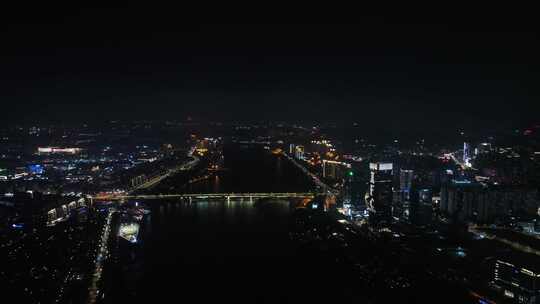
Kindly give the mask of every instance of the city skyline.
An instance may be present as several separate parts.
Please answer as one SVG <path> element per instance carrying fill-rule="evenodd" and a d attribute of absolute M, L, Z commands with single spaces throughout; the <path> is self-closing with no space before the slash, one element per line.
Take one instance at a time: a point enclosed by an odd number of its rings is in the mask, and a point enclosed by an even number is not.
<path fill-rule="evenodd" d="M 0 230 L 0 295 L 17 303 L 91 304 L 196 302 L 203 303 L 409 303 L 540 304 L 540 122 L 539 118 L 540 44 L 538 17 L 521 11 L 500 13 L 489 7 L 478 13 L 467 7 L 458 15 L 449 8 L 420 11 L 411 6 L 404 10 L 349 10 L 338 13 L 339 23 L 330 23 L 330 8 L 322 15 L 311 13 L 312 4 L 296 15 L 291 8 L 266 3 L 265 10 L 243 7 L 242 14 L 260 23 L 242 23 L 224 10 L 215 18 L 208 9 L 156 7 L 148 4 L 109 8 L 23 4 L 28 7 L 5 7 L 0 14 Z M 272 15 L 272 23 L 266 23 L 261 12 L 270 13 L 274 7 L 296 17 L 291 24 Z M 299 17 L 311 17 L 328 24 L 300 23 Z"/>

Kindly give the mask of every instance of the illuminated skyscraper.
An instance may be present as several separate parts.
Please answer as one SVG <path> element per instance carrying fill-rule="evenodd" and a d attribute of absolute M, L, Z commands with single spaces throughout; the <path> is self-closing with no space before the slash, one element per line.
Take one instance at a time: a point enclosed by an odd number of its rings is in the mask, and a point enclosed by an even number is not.
<path fill-rule="evenodd" d="M 369 184 L 369 190 L 366 196 L 366 203 L 370 216 L 370 222 L 376 225 L 386 225 L 391 223 L 392 217 L 392 198 L 393 194 L 392 183 L 392 172 L 393 167 L 392 163 L 370 163 L 371 178 Z"/>
<path fill-rule="evenodd" d="M 463 161 L 465 164 L 469 163 L 469 162 L 471 158 L 471 154 L 470 156 L 471 150 L 470 152 L 470 147 L 469 143 L 465 142 L 464 141 L 463 150 Z"/>

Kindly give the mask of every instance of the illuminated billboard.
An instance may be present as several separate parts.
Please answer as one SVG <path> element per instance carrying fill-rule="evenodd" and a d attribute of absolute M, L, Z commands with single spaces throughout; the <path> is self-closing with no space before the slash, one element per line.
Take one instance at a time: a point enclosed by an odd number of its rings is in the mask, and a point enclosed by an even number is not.
<path fill-rule="evenodd" d="M 32 165 L 28 165 L 28 169 L 30 173 L 35 174 L 43 174 L 44 170 L 42 165 L 38 164 L 30 164 Z"/>

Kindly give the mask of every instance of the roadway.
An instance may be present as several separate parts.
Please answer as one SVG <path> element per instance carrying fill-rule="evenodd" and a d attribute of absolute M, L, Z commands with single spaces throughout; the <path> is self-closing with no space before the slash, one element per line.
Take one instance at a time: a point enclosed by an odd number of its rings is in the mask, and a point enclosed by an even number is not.
<path fill-rule="evenodd" d="M 451 159 L 464 170 L 470 169 L 477 170 L 471 166 L 466 164 L 466 163 L 459 160 L 455 155 L 457 152 L 451 152 L 444 155 L 450 156 Z"/>
<path fill-rule="evenodd" d="M 102 229 L 102 233 L 99 242 L 94 263 L 94 272 L 91 278 L 91 283 L 88 290 L 89 292 L 87 300 L 87 303 L 93 304 L 97 302 L 101 292 L 99 288 L 99 284 L 102 276 L 103 268 L 103 264 L 109 255 L 108 242 L 111 232 L 112 217 L 116 210 L 111 208 L 108 213 L 105 224 Z M 164 179 L 180 171 L 190 170 L 198 164 L 200 160 L 198 157 L 193 155 L 194 147 L 188 152 L 188 156 L 193 159 L 173 169 L 169 169 L 166 173 L 153 178 L 146 182 L 132 189 L 129 193 L 133 193 L 133 191 L 137 190 L 150 188 Z M 125 197 L 130 197 L 130 195 L 126 195 Z M 95 199 L 92 196 L 91 199 Z"/>
<path fill-rule="evenodd" d="M 493 228 L 488 226 L 486 227 L 470 225 L 468 229 L 472 233 L 482 238 L 485 237 L 505 244 L 519 251 L 540 256 L 540 250 L 527 245 L 515 240 L 511 240 L 510 237 L 504 237 L 497 235 L 497 231 L 499 230 L 503 232 L 507 231 L 512 232 L 519 233 L 505 228 Z M 538 240 L 538 236 L 526 235 L 525 236 L 533 238 Z"/>
<path fill-rule="evenodd" d="M 461 163 L 457 157 L 456 159 L 455 153 L 448 153 L 448 154 L 452 160 L 464 170 L 468 168 L 466 166 L 462 161 Z"/>
<path fill-rule="evenodd" d="M 283 152 L 283 155 L 296 166 L 309 177 L 310 177 L 315 184 L 326 192 L 326 194 L 338 195 L 339 193 L 338 191 L 334 189 L 327 185 L 323 182 L 314 174 L 308 170 L 285 152 Z"/>
<path fill-rule="evenodd" d="M 135 187 L 130 190 L 130 193 L 139 190 L 147 189 L 152 187 L 160 182 L 166 178 L 181 171 L 190 170 L 192 169 L 199 163 L 200 159 L 198 156 L 190 155 L 193 159 L 175 168 L 169 170 L 165 173 L 152 178 L 144 183 Z"/>
<path fill-rule="evenodd" d="M 313 198 L 317 193 L 303 193 L 289 192 L 287 193 L 208 193 L 186 194 L 170 194 L 148 195 L 120 195 L 100 196 L 90 197 L 94 201 L 128 200 L 142 200 L 165 199 L 191 199 L 189 200 L 198 199 L 225 199 L 246 198 L 250 199 L 271 198 Z"/>
<path fill-rule="evenodd" d="M 108 258 L 109 254 L 108 246 L 108 242 L 111 231 L 112 216 L 116 211 L 112 208 L 107 215 L 106 222 L 103 227 L 101 237 L 98 245 L 96 257 L 94 261 L 94 272 L 91 279 L 91 283 L 89 289 L 88 303 L 91 304 L 96 303 L 100 295 L 99 284 L 102 275 L 103 269 L 103 265 L 104 261 Z"/>

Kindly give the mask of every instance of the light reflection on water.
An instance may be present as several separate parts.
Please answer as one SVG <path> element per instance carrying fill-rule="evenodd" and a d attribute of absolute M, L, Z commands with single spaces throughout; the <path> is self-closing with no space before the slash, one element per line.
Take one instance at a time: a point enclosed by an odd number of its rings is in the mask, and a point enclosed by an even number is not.
<path fill-rule="evenodd" d="M 133 301 L 171 295 L 176 296 L 176 292 L 180 290 L 184 293 L 195 293 L 199 296 L 207 296 L 221 298 L 220 293 L 229 290 L 226 297 L 237 299 L 230 294 L 238 286 L 233 277 L 241 277 L 244 285 L 242 297 L 247 297 L 263 293 L 267 286 L 275 283 L 272 278 L 289 272 L 291 267 L 290 263 L 298 258 L 289 238 L 289 217 L 293 209 L 293 204 L 287 200 L 263 199 L 259 200 L 239 199 L 235 198 L 230 200 L 156 201 L 145 202 L 152 210 L 152 215 L 147 217 L 145 239 L 141 246 L 137 249 L 142 265 L 135 283 L 124 287 L 134 294 Z M 235 163 L 235 167 L 218 176 L 191 185 L 188 191 L 192 193 L 257 192 L 305 192 L 312 188 L 311 182 L 295 168 L 281 159 L 274 156 L 265 155 L 255 156 L 251 155 L 246 161 Z M 303 274 L 295 272 L 286 276 L 285 280 L 296 281 L 295 276 Z M 127 300 L 122 289 L 118 286 L 117 291 L 123 301 Z M 180 286 L 178 282 L 189 277 L 189 284 Z M 291 281 L 285 286 L 294 286 Z M 211 286 L 207 291 L 204 284 Z M 297 281 L 305 281 L 304 277 Z M 234 276 L 226 275 L 233 272 Z"/>

